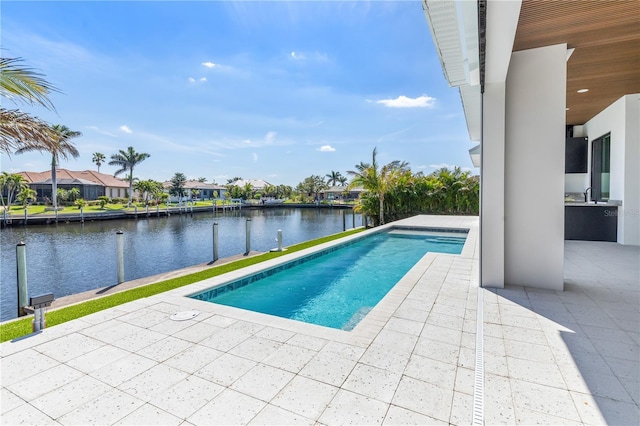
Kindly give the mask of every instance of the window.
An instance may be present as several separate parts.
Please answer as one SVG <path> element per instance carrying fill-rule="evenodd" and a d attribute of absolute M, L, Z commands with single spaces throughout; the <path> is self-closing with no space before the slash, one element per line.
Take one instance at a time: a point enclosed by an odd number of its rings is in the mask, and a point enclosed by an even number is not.
<path fill-rule="evenodd" d="M 592 141 L 591 179 L 591 199 L 597 201 L 604 200 L 608 200 L 610 196 L 610 133 Z"/>

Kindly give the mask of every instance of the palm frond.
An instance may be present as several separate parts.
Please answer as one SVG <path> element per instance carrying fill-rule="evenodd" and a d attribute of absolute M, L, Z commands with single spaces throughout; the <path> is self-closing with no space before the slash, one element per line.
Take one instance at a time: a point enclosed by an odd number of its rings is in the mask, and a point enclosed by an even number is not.
<path fill-rule="evenodd" d="M 0 58 L 0 94 L 5 97 L 14 101 L 21 101 L 32 105 L 39 104 L 50 110 L 55 110 L 55 107 L 48 97 L 51 92 L 59 92 L 59 90 L 45 80 L 43 75 L 32 68 L 21 66 L 22 58 Z"/>
<path fill-rule="evenodd" d="M 18 110 L 8 110 L 4 108 L 0 108 L 0 150 L 10 155 L 14 151 L 17 153 L 35 151 L 48 151 L 52 145 L 54 140 L 54 135 L 50 126 L 45 122 L 33 116 Z"/>

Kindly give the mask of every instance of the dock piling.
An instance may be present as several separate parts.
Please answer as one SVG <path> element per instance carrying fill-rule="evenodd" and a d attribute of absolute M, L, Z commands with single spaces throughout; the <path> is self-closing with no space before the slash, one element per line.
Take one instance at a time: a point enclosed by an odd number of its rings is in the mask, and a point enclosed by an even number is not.
<path fill-rule="evenodd" d="M 117 250 L 118 278 L 118 284 L 124 282 L 124 242 L 123 231 L 119 230 L 116 234 L 117 238 Z"/>
<path fill-rule="evenodd" d="M 250 240 L 251 230 L 251 219 L 249 218 L 247 219 L 246 220 L 246 250 L 245 255 L 249 254 L 251 250 Z"/>
<path fill-rule="evenodd" d="M 23 242 L 19 242 L 16 247 L 17 282 L 18 300 L 17 298 L 18 306 L 18 317 L 27 315 L 24 309 L 27 305 L 28 301 L 27 278 L 26 257 L 26 244 Z"/>
<path fill-rule="evenodd" d="M 213 262 L 217 261 L 219 257 L 218 248 L 218 236 L 219 238 L 218 229 L 218 222 L 214 222 L 213 225 Z"/>

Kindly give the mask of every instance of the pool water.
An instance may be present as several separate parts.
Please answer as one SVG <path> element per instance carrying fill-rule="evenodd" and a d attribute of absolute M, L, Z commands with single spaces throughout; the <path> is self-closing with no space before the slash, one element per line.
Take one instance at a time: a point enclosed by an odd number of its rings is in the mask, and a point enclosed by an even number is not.
<path fill-rule="evenodd" d="M 437 235 L 402 231 L 392 231 L 373 235 L 349 244 L 292 262 L 264 272 L 190 296 L 197 299 L 344 330 L 351 330 L 427 252 L 460 254 L 466 238 L 466 234 Z"/>

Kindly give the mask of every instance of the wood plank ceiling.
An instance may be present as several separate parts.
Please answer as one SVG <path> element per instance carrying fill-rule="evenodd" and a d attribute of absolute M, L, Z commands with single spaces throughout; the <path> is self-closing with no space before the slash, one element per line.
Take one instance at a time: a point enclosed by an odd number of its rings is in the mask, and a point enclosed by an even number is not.
<path fill-rule="evenodd" d="M 523 0 L 513 50 L 523 50 L 562 43 L 575 50 L 567 63 L 567 109 L 566 123 L 576 125 L 583 124 L 625 94 L 640 93 L 640 0 Z M 578 89 L 590 89 L 585 93 L 578 93 Z"/>

